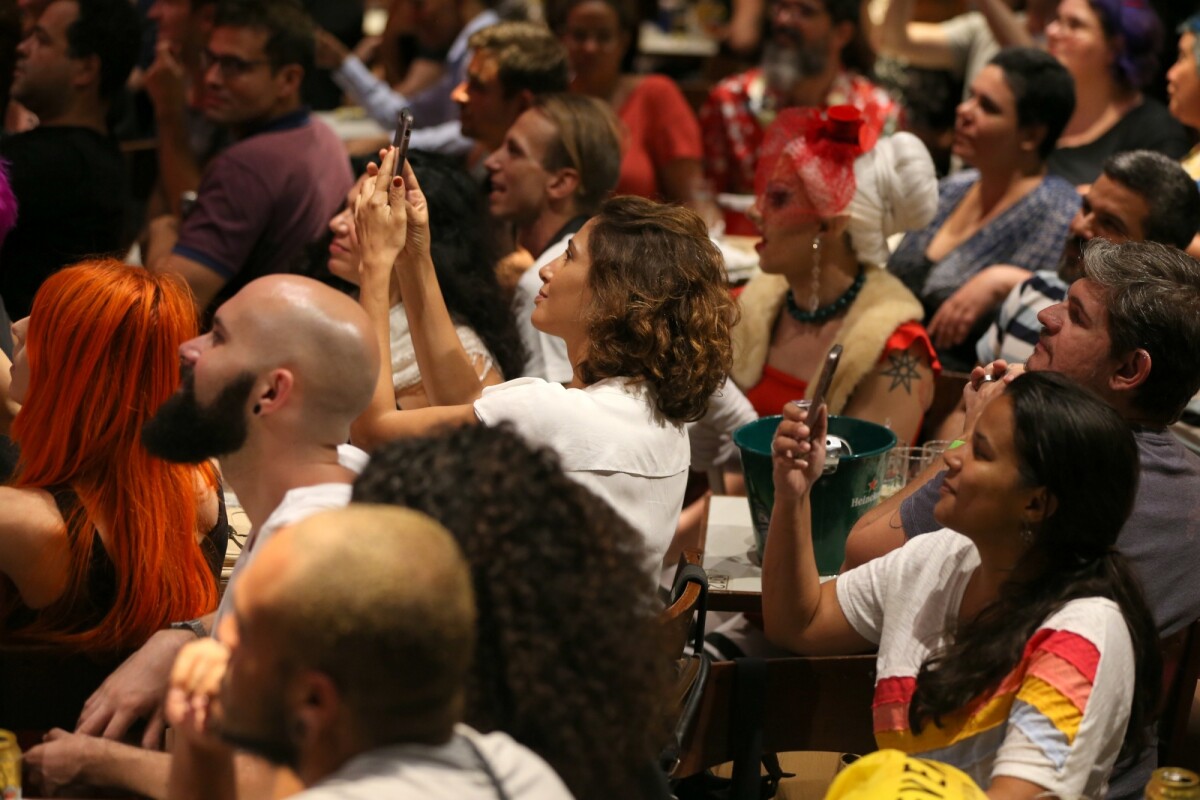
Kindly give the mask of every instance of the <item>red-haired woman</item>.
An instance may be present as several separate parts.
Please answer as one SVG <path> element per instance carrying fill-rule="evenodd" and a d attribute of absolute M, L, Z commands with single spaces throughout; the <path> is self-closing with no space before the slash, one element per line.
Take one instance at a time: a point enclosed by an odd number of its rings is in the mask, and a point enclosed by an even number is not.
<path fill-rule="evenodd" d="M 0 487 L 0 641 L 5 647 L 0 663 L 8 671 L 20 660 L 12 646 L 46 645 L 73 658 L 71 686 L 57 685 L 53 699 L 29 690 L 47 671 L 21 675 L 22 697 L 14 699 L 0 690 L 0 714 L 10 727 L 43 727 L 47 721 L 73 724 L 82 703 L 109 666 L 172 621 L 190 620 L 212 609 L 218 599 L 214 572 L 228 532 L 213 466 L 177 466 L 150 456 L 139 442 L 143 424 L 172 393 L 178 382 L 178 347 L 197 333 L 197 320 L 188 290 L 173 278 L 100 259 L 65 269 L 48 278 L 36 295 L 30 316 L 13 324 L 15 346 L 12 366 L 0 362 L 5 405 L 19 408 L 11 422 L 11 437 L 21 449 L 16 474 L 7 486 Z M 38 718 L 25 720 L 17 707 L 23 698 Z"/>

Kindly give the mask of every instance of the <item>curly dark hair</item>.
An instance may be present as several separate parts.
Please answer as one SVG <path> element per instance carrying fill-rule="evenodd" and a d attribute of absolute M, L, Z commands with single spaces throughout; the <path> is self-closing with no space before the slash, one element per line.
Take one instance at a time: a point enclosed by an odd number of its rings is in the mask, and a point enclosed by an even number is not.
<path fill-rule="evenodd" d="M 604 202 L 587 239 L 590 265 L 588 283 L 593 299 L 588 326 L 590 349 L 579 367 L 580 375 L 589 384 L 610 377 L 623 376 L 647 381 L 655 391 L 657 409 L 673 421 L 694 421 L 704 415 L 710 395 L 722 385 L 732 363 L 731 329 L 738 311 L 727 289 L 722 256 L 709 237 L 705 223 L 691 210 L 627 195 Z"/>
<path fill-rule="evenodd" d="M 466 721 L 481 731 L 502 730 L 543 757 L 556 770 L 577 799 L 592 800 L 642 796 L 641 781 L 663 743 L 664 704 L 670 679 L 658 618 L 662 606 L 644 569 L 645 551 L 640 535 L 603 501 L 565 475 L 551 450 L 530 447 L 512 428 L 469 426 L 435 436 L 398 440 L 378 449 L 353 488 L 353 501 L 397 504 L 424 512 L 443 524 L 456 537 L 471 567 L 479 614 L 475 660 L 469 681 Z"/>

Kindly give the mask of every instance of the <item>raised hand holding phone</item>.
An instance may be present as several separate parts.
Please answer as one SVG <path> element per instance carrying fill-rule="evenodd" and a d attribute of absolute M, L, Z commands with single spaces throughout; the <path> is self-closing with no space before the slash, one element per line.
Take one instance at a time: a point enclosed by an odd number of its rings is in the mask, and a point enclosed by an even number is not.
<path fill-rule="evenodd" d="M 823 405 L 837 368 L 843 351 L 843 345 L 835 344 L 828 353 L 817 381 L 815 389 L 807 403 L 809 407 L 815 412 Z"/>
<path fill-rule="evenodd" d="M 411 139 L 411 135 L 414 118 L 410 109 L 406 106 L 398 113 L 396 127 L 393 137 L 392 145 L 398 154 L 390 173 L 389 177 L 403 174 L 404 168 Z"/>

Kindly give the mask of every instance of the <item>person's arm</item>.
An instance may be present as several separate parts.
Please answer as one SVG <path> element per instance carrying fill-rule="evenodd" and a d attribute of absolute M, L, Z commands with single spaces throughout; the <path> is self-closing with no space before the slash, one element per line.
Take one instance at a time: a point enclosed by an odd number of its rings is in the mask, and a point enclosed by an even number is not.
<path fill-rule="evenodd" d="M 441 426 L 469 424 L 477 422 L 472 405 L 442 406 L 403 411 L 395 409 L 395 394 L 391 376 L 390 330 L 388 292 L 394 261 L 405 244 L 407 233 L 406 201 L 403 180 L 389 178 L 396 151 L 390 147 L 374 180 L 365 181 L 356 202 L 355 218 L 361 256 L 359 300 L 372 324 L 380 354 L 380 369 L 371 403 L 351 426 L 352 442 L 369 450 L 384 442 L 407 436 L 421 435 Z M 476 386 L 479 382 L 463 350 L 463 358 Z M 457 336 L 451 325 L 451 332 L 457 343 Z M 423 382 L 430 377 L 423 374 Z"/>
<path fill-rule="evenodd" d="M 928 331 L 935 345 L 940 348 L 954 347 L 964 341 L 979 318 L 998 306 L 1014 288 L 1032 276 L 1032 271 L 1018 266 L 1004 264 L 986 267 L 971 277 L 943 302 L 930 320 Z"/>
<path fill-rule="evenodd" d="M 864 377 L 855 390 L 842 415 L 874 422 L 891 428 L 901 441 L 915 441 L 923 417 L 932 402 L 935 380 L 925 343 L 915 341 L 908 349 L 887 353 L 873 372 Z"/>
<path fill-rule="evenodd" d="M 166 42 L 160 42 L 156 49 L 156 57 L 145 76 L 146 89 L 154 107 L 157 132 L 157 148 L 160 183 L 166 204 L 173 216 L 180 217 L 182 213 L 181 199 L 184 192 L 196 190 L 200 183 L 201 169 L 189 146 L 186 119 L 185 75 L 184 67 L 176 60 Z"/>
<path fill-rule="evenodd" d="M 219 691 L 231 653 L 226 645 L 210 638 L 191 643 L 181 651 L 174 664 L 164 706 L 167 720 L 176 733 L 172 755 L 168 788 L 168 800 L 201 800 L 207 798 L 236 796 L 233 750 L 214 735 L 220 716 Z"/>
<path fill-rule="evenodd" d="M 226 284 L 226 278 L 202 263 L 173 251 L 146 266 L 153 271 L 177 275 L 185 281 L 190 289 L 197 310 L 202 313 Z"/>
<path fill-rule="evenodd" d="M 165 629 L 157 632 L 138 650 L 121 664 L 85 702 L 76 727 L 76 733 L 120 740 L 133 724 L 141 719 L 148 719 L 142 741 L 143 746 L 150 749 L 159 748 L 165 726 L 161 705 L 175 657 L 186 644 L 196 640 L 196 635 L 190 630 Z M 211 631 L 215 612 L 200 618 L 205 629 Z"/>
<path fill-rule="evenodd" d="M 845 561 L 842 572 L 852 569 L 902 546 L 910 535 L 924 531 L 907 531 L 901 509 L 904 502 L 920 491 L 944 470 L 941 460 L 933 462 L 898 493 L 880 503 L 861 517 L 847 536 Z M 998 359 L 985 367 L 976 367 L 963 391 L 965 412 L 962 439 L 969 439 L 974 426 L 987 403 L 1001 392 L 1004 386 L 1023 371 L 1023 367 L 1010 365 Z M 995 380 L 985 381 L 985 376 L 993 376 Z"/>
<path fill-rule="evenodd" d="M 0 350 L 0 435 L 9 436 L 12 423 L 20 409 L 20 404 L 16 403 L 9 395 L 11 383 L 11 362 L 4 352 Z"/>
<path fill-rule="evenodd" d="M 405 107 L 412 108 L 415 126 L 437 125 L 448 121 L 446 112 L 455 106 L 445 103 L 445 95 L 451 88 L 438 85 L 446 76 L 444 64 L 426 59 L 414 59 L 403 82 L 394 89 L 376 76 L 354 55 L 349 54 L 332 74 L 334 82 L 361 105 L 372 119 L 387 131 L 394 130 L 398 113 Z"/>
<path fill-rule="evenodd" d="M 42 743 L 27 751 L 23 757 L 34 783 L 50 797 L 72 787 L 93 787 L 111 789 L 151 798 L 166 798 L 171 757 L 168 753 L 144 749 L 115 741 L 54 729 L 47 734 Z"/>
<path fill-rule="evenodd" d="M 805 655 L 844 654 L 869 650 L 872 645 L 851 626 L 841 608 L 836 589 L 836 579 L 821 584 L 812 543 L 810 492 L 812 485 L 821 475 L 825 459 L 825 438 L 828 414 L 819 409 L 812 429 L 806 423 L 808 413 L 790 402 L 784 406 L 782 419 L 772 444 L 775 498 L 763 560 L 762 581 L 762 604 L 765 634 L 772 644 Z"/>
<path fill-rule="evenodd" d="M 890 0 L 883 23 L 877 30 L 878 46 L 882 53 L 903 59 L 913 66 L 929 69 L 954 70 L 957 61 L 948 37 L 939 24 L 912 22 L 915 0 Z"/>
<path fill-rule="evenodd" d="M 1035 46 L 1035 42 L 1027 27 L 1015 13 L 1005 0 L 974 0 L 975 6 L 985 19 L 994 38 L 1000 48 Z"/>
<path fill-rule="evenodd" d="M 463 346 L 444 300 L 431 257 L 431 238 L 427 203 L 414 172 L 406 162 L 403 169 L 403 198 L 397 208 L 371 199 L 388 196 L 390 188 L 388 180 L 396 154 L 394 149 L 388 149 L 375 180 L 366 182 L 356 208 L 356 228 L 362 254 L 361 299 L 376 324 L 382 312 L 386 317 L 387 293 L 394 267 L 426 396 L 434 406 L 470 404 L 480 396 L 482 388 L 477 367 Z"/>
<path fill-rule="evenodd" d="M 727 33 L 727 43 L 731 50 L 741 55 L 751 55 L 757 48 L 762 37 L 762 26 L 765 9 L 764 0 L 732 0 L 732 11 Z"/>

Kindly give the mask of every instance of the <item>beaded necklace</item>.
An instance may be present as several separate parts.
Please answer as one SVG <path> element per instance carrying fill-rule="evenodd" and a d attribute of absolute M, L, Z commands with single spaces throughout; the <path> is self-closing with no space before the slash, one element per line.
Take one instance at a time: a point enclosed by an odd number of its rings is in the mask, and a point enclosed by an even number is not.
<path fill-rule="evenodd" d="M 857 296 L 865 282 L 865 270 L 860 269 L 852 285 L 840 296 L 831 303 L 811 311 L 800 308 L 796 303 L 792 291 L 789 289 L 786 295 L 786 307 L 789 314 L 797 321 L 803 323 L 818 323 L 826 321 L 839 313 L 849 306 Z"/>

